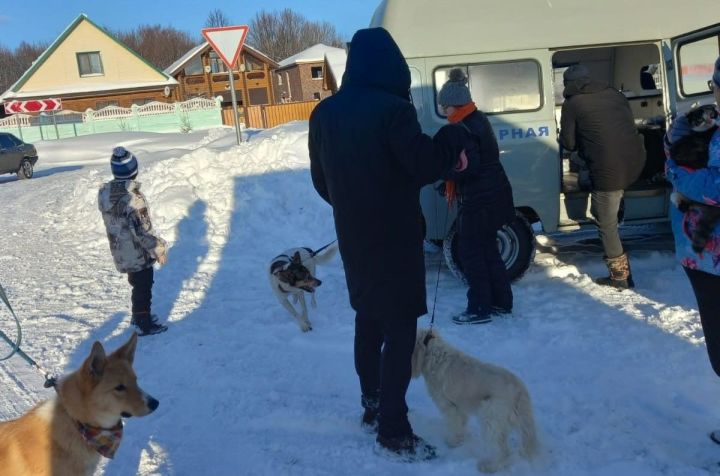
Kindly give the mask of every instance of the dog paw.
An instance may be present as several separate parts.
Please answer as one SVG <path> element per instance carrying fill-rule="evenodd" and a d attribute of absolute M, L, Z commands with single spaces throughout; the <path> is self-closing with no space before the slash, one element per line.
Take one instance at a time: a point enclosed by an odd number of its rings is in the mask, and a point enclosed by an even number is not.
<path fill-rule="evenodd" d="M 307 332 L 312 331 L 312 326 L 309 324 L 302 324 L 301 327 L 302 332 Z"/>

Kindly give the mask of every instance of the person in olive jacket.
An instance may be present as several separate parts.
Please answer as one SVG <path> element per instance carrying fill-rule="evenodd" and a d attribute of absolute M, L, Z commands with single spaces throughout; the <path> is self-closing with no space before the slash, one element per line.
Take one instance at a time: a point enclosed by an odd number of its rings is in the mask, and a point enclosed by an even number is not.
<path fill-rule="evenodd" d="M 411 357 L 415 343 L 418 317 L 427 313 L 423 245 L 423 225 L 419 197 L 421 187 L 436 181 L 451 168 L 465 169 L 468 159 L 463 149 L 464 135 L 458 126 L 446 126 L 434 139 L 422 133 L 410 95 L 410 70 L 399 48 L 389 33 L 380 27 L 358 30 L 353 37 L 340 90 L 334 95 L 320 102 L 310 117 L 309 146 L 312 181 L 319 195 L 331 205 L 352 308 L 356 311 L 355 324 L 355 365 L 362 393 L 363 426 L 378 431 L 377 447 L 400 455 L 407 460 L 432 459 L 435 455 L 434 448 L 415 435 L 408 420 L 405 396 L 411 376 Z"/>
<path fill-rule="evenodd" d="M 561 111 L 561 123 L 560 142 L 565 149 L 577 152 L 589 167 L 591 184 L 591 212 L 597 224 L 610 276 L 596 279 L 596 283 L 623 289 L 635 287 L 627 255 L 624 251 L 618 232 L 618 214 L 625 189 L 638 179 L 643 169 L 646 157 L 643 140 L 637 130 L 629 103 L 622 93 L 602 82 L 591 80 L 588 68 L 578 63 L 567 69 L 564 74 L 564 101 Z"/>

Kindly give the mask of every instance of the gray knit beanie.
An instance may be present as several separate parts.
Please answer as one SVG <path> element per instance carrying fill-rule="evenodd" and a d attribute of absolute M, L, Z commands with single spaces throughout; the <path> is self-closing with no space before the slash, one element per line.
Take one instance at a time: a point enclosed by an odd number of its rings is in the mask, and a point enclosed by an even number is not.
<path fill-rule="evenodd" d="M 438 95 L 438 103 L 442 106 L 462 106 L 471 102 L 472 98 L 469 90 L 467 86 L 467 77 L 463 68 L 454 68 L 449 71 L 448 80 L 442 87 Z"/>
<path fill-rule="evenodd" d="M 716 87 L 720 88 L 720 55 L 716 60 L 714 68 L 714 73 L 712 78 L 714 83 L 715 83 Z"/>

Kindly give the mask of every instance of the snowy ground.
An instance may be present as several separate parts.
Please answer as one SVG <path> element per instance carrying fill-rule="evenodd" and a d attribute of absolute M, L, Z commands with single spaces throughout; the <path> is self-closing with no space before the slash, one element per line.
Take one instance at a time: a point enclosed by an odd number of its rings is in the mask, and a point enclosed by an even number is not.
<path fill-rule="evenodd" d="M 98 186 L 109 177 L 109 151 L 121 143 L 140 156 L 140 176 L 157 230 L 171 243 L 168 263 L 156 273 L 154 310 L 171 324 L 168 333 L 140 340 L 135 364 L 142 386 L 162 402 L 154 415 L 128 421 L 124 439 L 116 458 L 101 469 L 105 475 L 473 475 L 479 450 L 470 445 L 450 450 L 443 443 L 441 418 L 421 381 L 413 381 L 407 396 L 416 432 L 439 446 L 439 460 L 408 466 L 373 455 L 373 438 L 359 430 L 359 389 L 352 360 L 353 312 L 349 307 L 340 258 L 320 269 L 319 309 L 310 311 L 314 330 L 304 335 L 274 299 L 265 277 L 266 262 L 289 246 L 319 247 L 335 238 L 330 208 L 312 190 L 306 149 L 307 123 L 295 123 L 252 135 L 249 143 L 235 147 L 232 129 L 190 134 L 119 133 L 40 143 L 36 177 L 26 182 L 0 175 L 0 251 L 0 280 L 24 325 L 24 351 L 46 366 L 60 372 L 77 368 L 96 339 L 112 350 L 126 339 L 129 332 L 129 285 L 113 267 L 96 199 Z M 456 327 L 446 317 L 464 307 L 464 289 L 444 268 L 440 276 L 436 326 L 452 344 L 484 360 L 507 367 L 524 379 L 532 396 L 543 445 L 543 457 L 533 465 L 518 461 L 505 475 L 694 475 L 720 472 L 720 449 L 707 438 L 707 431 L 720 426 L 719 385 L 708 364 L 694 299 L 682 270 L 676 265 L 666 236 L 659 246 L 638 246 L 632 252 L 636 291 L 620 293 L 595 286 L 590 278 L 604 272 L 598 249 L 584 246 L 587 235 L 580 235 L 568 246 L 550 253 L 552 237 L 544 237 L 533 267 L 515 287 L 516 314 L 484 326 Z M 0 419 L 15 418 L 53 392 L 42 389 L 42 379 L 17 356 L 0 364 Z M 432 300 L 439 254 L 428 253 L 428 297 Z M 13 336 L 9 313 L 0 310 L 0 329 Z M 473 424 L 471 443 L 480 442 L 480 428 Z"/>

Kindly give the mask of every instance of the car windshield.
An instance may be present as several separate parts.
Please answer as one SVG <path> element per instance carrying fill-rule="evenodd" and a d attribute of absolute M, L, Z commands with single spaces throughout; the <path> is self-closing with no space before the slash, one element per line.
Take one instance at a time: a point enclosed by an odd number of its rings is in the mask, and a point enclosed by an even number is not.
<path fill-rule="evenodd" d="M 2 134 L 1 136 L 0 134 L 0 147 L 5 148 L 11 148 L 16 146 L 16 144 L 11 140 L 10 135 L 6 134 Z"/>
<path fill-rule="evenodd" d="M 11 134 L 7 134 L 10 139 L 16 146 L 23 145 L 23 141 Z"/>

